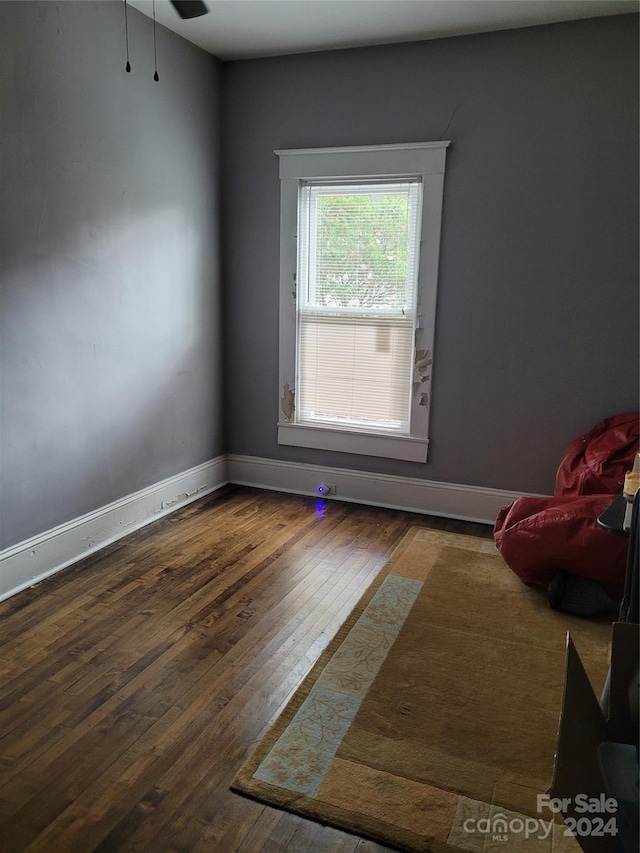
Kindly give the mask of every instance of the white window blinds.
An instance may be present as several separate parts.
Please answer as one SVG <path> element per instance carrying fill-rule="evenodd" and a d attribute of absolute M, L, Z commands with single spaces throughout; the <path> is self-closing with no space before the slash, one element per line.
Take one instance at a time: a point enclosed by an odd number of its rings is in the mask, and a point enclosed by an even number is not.
<path fill-rule="evenodd" d="M 298 224 L 297 385 L 296 417 L 297 423 L 409 434 L 421 212 L 421 183 L 419 179 L 399 181 L 339 182 L 301 182 L 299 191 Z"/>

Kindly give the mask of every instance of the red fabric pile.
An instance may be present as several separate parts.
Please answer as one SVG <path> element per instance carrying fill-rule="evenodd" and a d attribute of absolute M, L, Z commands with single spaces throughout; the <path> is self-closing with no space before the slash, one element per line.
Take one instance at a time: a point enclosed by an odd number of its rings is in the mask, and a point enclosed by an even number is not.
<path fill-rule="evenodd" d="M 509 567 L 527 584 L 547 588 L 552 578 L 559 572 L 564 571 L 598 581 L 611 596 L 620 597 L 623 589 L 628 541 L 627 537 L 613 534 L 598 526 L 597 518 L 622 491 L 625 472 L 631 469 L 640 439 L 640 415 L 634 412 L 615 415 L 600 422 L 587 433 L 575 439 L 566 449 L 557 471 L 554 497 L 522 497 L 499 511 L 494 529 L 494 539 L 497 547 Z"/>

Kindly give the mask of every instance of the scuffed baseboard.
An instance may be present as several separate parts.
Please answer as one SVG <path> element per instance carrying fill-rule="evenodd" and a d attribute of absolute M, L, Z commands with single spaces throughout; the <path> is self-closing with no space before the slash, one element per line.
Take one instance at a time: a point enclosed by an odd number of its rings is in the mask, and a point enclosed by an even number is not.
<path fill-rule="evenodd" d="M 330 484 L 336 487 L 335 499 L 493 525 L 498 511 L 523 494 L 483 487 L 444 483 L 426 480 L 273 460 L 239 455 L 228 455 L 229 479 L 232 483 L 299 494 L 319 496 L 317 490 L 318 484 Z"/>
<path fill-rule="evenodd" d="M 8 548 L 0 553 L 0 601 L 75 563 L 126 535 L 226 485 L 228 481 L 227 457 L 223 455 L 139 491 Z"/>
<path fill-rule="evenodd" d="M 216 458 L 8 548 L 0 553 L 0 601 L 7 598 L 111 544 L 126 535 L 230 483 L 318 497 L 317 486 L 324 483 L 335 486 L 334 498 L 338 500 L 470 521 L 492 525 L 499 509 L 522 495 L 502 490 L 432 481 L 238 455 L 222 455 Z"/>

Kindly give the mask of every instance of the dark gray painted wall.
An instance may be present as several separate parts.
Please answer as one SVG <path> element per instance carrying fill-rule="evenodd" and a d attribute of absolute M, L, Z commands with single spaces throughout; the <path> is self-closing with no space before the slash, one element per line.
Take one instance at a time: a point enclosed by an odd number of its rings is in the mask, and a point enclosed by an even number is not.
<path fill-rule="evenodd" d="M 606 414 L 637 407 L 638 296 L 637 279 L 637 18 L 615 18 L 426 43 L 233 63 L 225 66 L 161 27 L 157 28 L 160 83 L 153 83 L 152 22 L 130 9 L 132 74 L 124 73 L 123 5 L 119 2 L 0 3 L 0 331 L 1 339 L 0 549 L 227 451 L 518 490 L 549 491 L 559 453 L 569 439 Z M 452 138 L 446 187 L 430 461 L 425 466 L 277 447 L 278 175 L 273 148 L 424 140 Z M 223 366 L 219 227 L 220 99 L 224 92 L 225 357 Z"/>
<path fill-rule="evenodd" d="M 1 2 L 0 11 L 1 138 L 1 406 L 1 548 L 57 525 L 224 452 L 219 269 L 220 62 L 166 30 L 158 28 L 159 83 L 153 83 L 152 21 L 129 9 L 132 74 L 125 74 L 124 9 L 122 2 Z"/>
<path fill-rule="evenodd" d="M 524 491 L 551 492 L 558 459 L 567 442 L 606 415 L 638 407 L 638 16 L 626 16 L 421 43 L 229 63 L 223 70 L 223 133 L 228 452 Z M 423 141 L 443 137 L 454 141 L 448 153 L 436 337 L 430 457 L 426 465 L 283 447 L 276 444 L 279 198 L 278 163 L 272 149 Z"/>

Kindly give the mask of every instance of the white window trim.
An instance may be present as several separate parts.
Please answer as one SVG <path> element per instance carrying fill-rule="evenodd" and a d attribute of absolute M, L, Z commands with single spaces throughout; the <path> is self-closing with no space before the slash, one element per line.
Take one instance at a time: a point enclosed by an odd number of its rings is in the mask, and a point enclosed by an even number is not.
<path fill-rule="evenodd" d="M 279 377 L 280 399 L 278 429 L 278 444 L 344 452 L 421 462 L 426 462 L 429 439 L 428 431 L 431 396 L 431 371 L 433 351 L 446 149 L 451 141 L 353 147 L 277 150 L 281 188 L 280 223 L 280 298 Z M 423 185 L 422 227 L 420 244 L 418 290 L 418 322 L 416 332 L 416 352 L 427 351 L 425 360 L 415 358 L 410 435 L 405 436 L 295 424 L 296 325 L 297 214 L 299 181 L 322 178 L 338 179 L 420 177 Z"/>

